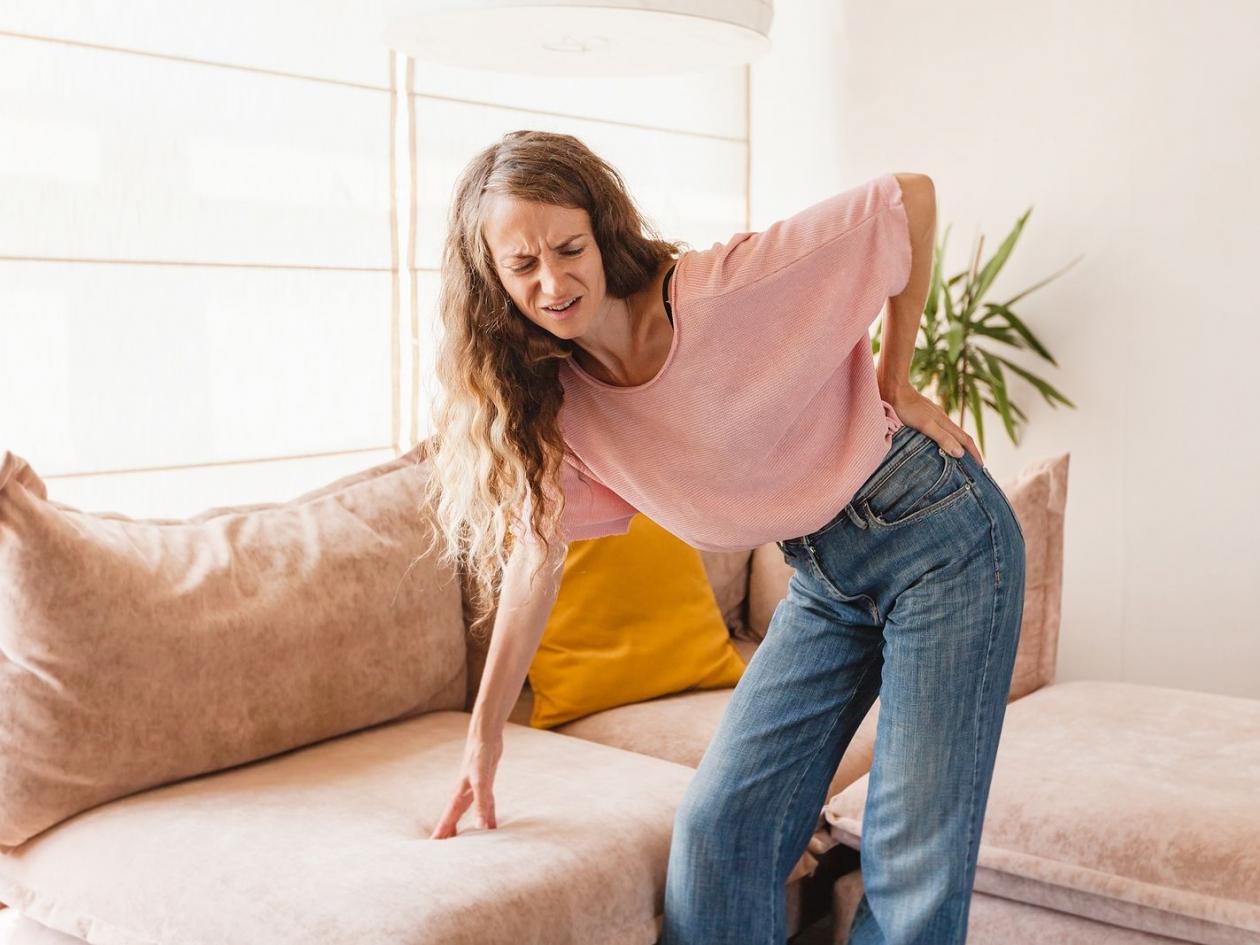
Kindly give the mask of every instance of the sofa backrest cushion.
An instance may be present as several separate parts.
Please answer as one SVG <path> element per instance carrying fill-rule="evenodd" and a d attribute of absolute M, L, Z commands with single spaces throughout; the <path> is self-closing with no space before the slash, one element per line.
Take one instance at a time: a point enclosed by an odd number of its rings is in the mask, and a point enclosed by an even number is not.
<path fill-rule="evenodd" d="M 459 585 L 454 573 L 418 556 L 430 533 L 421 491 L 428 471 L 421 448 L 283 503 L 214 508 L 188 519 L 134 519 L 117 513 L 88 513 L 48 499 L 46 485 L 23 459 L 7 451 L 0 466 L 0 845 L 11 848 L 80 811 L 151 787 L 242 764 L 383 722 L 463 705 L 466 665 Z"/>
<path fill-rule="evenodd" d="M 1013 480 L 1000 483 L 1012 506 L 1025 537 L 1026 577 L 1023 619 L 1009 698 L 1015 700 L 1055 681 L 1061 618 L 1065 520 L 1069 453 L 1027 465 Z"/>

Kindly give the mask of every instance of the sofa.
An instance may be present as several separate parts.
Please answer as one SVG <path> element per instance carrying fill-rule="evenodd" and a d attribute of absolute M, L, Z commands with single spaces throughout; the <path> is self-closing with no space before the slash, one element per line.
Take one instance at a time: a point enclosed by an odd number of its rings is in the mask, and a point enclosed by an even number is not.
<path fill-rule="evenodd" d="M 283 503 L 214 508 L 188 519 L 133 519 L 117 513 L 84 512 L 52 500 L 35 470 L 12 452 L 0 464 L 0 885 L 0 902 L 11 908 L 10 941 L 35 945 L 146 945 L 363 943 L 651 945 L 658 938 L 673 814 L 732 690 L 689 691 L 602 711 L 548 731 L 528 727 L 531 693 L 526 685 L 507 725 L 496 786 L 497 830 L 463 829 L 453 840 L 428 840 L 453 788 L 486 649 L 468 634 L 468 584 L 432 557 L 420 556 L 425 443 L 405 454 Z M 1005 486 L 1036 552 L 1011 695 L 1012 706 L 1054 682 L 1067 455 L 1030 467 Z M 790 567 L 774 543 L 744 552 L 700 553 L 717 601 L 740 654 L 751 658 L 787 585 Z M 786 890 L 791 933 L 803 925 L 821 877 L 842 847 L 844 810 L 828 807 Z M 832 784 L 833 803 L 869 771 L 878 716 L 878 701 L 846 752 Z"/>

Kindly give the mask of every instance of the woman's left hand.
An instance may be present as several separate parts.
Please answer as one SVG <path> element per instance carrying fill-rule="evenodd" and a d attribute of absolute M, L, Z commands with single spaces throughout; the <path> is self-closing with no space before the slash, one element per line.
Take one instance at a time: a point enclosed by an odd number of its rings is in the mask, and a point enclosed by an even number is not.
<path fill-rule="evenodd" d="M 906 385 L 894 395 L 881 394 L 903 423 L 927 435 L 953 456 L 961 457 L 964 448 L 983 466 L 984 460 L 972 437 L 951 420 L 939 406 L 910 385 Z"/>

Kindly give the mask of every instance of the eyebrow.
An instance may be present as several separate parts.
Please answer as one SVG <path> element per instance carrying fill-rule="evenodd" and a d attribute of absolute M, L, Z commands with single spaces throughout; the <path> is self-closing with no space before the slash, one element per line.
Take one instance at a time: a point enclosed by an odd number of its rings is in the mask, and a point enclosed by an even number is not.
<path fill-rule="evenodd" d="M 586 235 L 585 233 L 579 233 L 569 236 L 560 243 L 551 249 L 558 250 L 575 240 Z M 515 259 L 520 259 L 533 258 L 530 254 L 522 253 L 514 253 L 504 257 L 499 261 L 504 262 Z"/>

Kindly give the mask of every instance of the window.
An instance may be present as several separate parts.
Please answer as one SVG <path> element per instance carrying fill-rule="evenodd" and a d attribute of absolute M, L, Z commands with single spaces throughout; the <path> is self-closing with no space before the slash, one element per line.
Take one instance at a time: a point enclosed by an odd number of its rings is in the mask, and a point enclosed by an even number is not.
<path fill-rule="evenodd" d="M 663 235 L 706 247 L 747 226 L 747 71 L 580 81 L 452 69 L 394 56 L 379 40 L 380 26 L 358 6 L 326 0 L 174 6 L 150 2 L 128 5 L 129 17 L 96 18 L 80 4 L 29 1 L 6 4 L 0 15 L 0 408 L 0 447 L 22 455 L 48 483 L 50 498 L 80 507 L 142 517 L 191 515 L 209 506 L 283 500 L 403 452 L 426 435 L 436 327 L 437 272 L 451 188 L 467 158 L 508 130 L 525 127 L 574 133 L 619 168 L 637 201 Z"/>

